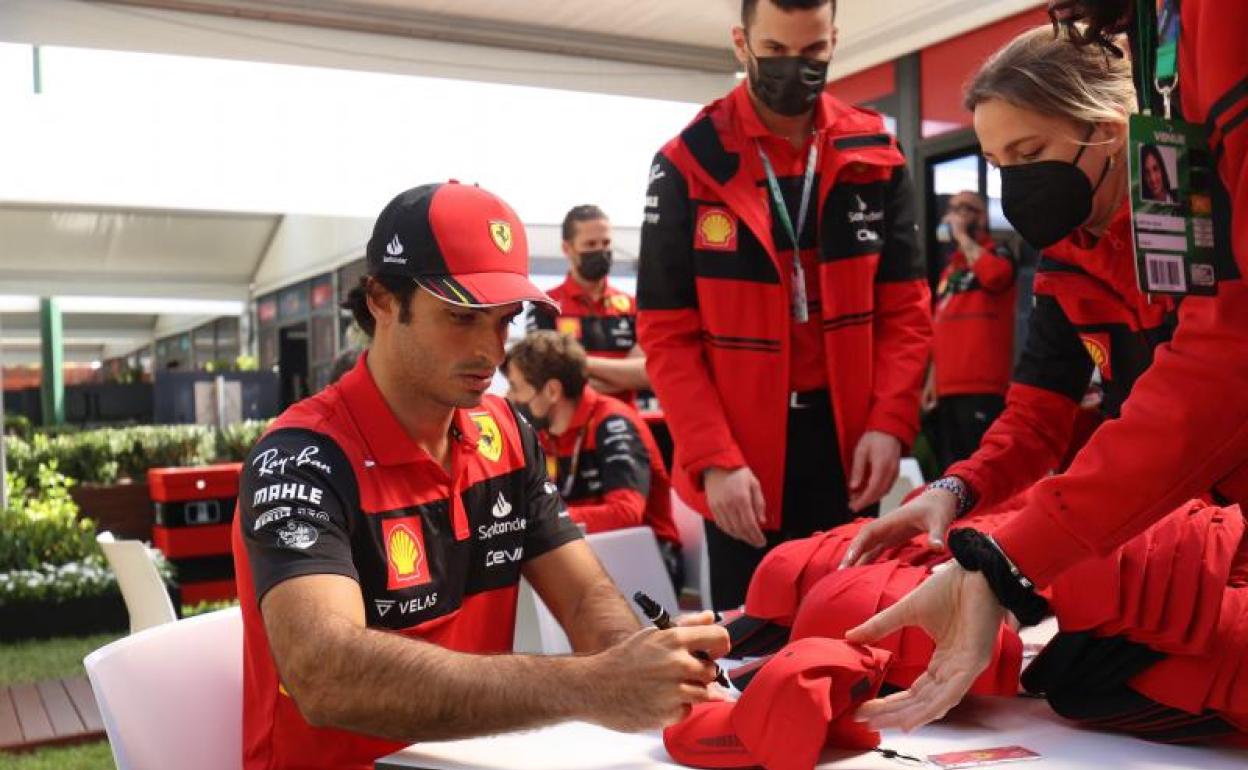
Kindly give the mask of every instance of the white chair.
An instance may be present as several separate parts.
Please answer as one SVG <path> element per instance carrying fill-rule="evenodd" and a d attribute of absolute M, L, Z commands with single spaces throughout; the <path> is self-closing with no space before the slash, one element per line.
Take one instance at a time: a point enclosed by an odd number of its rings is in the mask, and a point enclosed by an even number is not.
<path fill-rule="evenodd" d="M 659 551 L 653 531 L 648 527 L 635 527 L 588 535 L 586 540 L 641 622 L 648 623 L 631 599 L 634 592 L 643 591 L 671 613 L 677 613 L 677 598 Z M 517 620 L 513 649 L 518 652 L 557 655 L 571 653 L 571 646 L 559 623 L 527 581 L 522 581 L 518 593 Z"/>
<path fill-rule="evenodd" d="M 879 511 L 882 516 L 900 506 L 906 495 L 925 484 L 922 471 L 917 460 L 912 457 L 901 458 L 898 477 L 891 488 L 881 500 Z"/>
<path fill-rule="evenodd" d="M 671 510 L 682 544 L 682 558 L 685 569 L 685 588 L 694 590 L 698 594 L 701 608 L 711 608 L 709 559 L 706 552 L 705 519 L 682 500 L 673 489 L 671 493 Z"/>
<path fill-rule="evenodd" d="M 147 629 L 102 647 L 86 656 L 84 663 L 119 770 L 144 770 L 175 767 L 181 770 L 236 770 L 242 767 L 243 632 L 240 608 L 233 608 Z"/>
<path fill-rule="evenodd" d="M 97 539 L 109 564 L 116 576 L 130 618 L 130 632 L 133 634 L 148 628 L 176 621 L 177 616 L 165 585 L 144 543 L 136 540 L 116 540 L 109 531 L 98 534 Z"/>

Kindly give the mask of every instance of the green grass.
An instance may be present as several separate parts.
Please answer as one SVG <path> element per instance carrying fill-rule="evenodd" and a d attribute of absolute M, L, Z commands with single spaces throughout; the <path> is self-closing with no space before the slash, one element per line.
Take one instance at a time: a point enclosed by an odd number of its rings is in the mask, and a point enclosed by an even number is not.
<path fill-rule="evenodd" d="M 114 770 L 115 767 L 109 746 L 105 740 L 94 743 L 62 748 L 47 748 L 27 753 L 16 754 L 10 753 L 0 753 L 0 770 Z"/>
<path fill-rule="evenodd" d="M 84 675 L 82 660 L 85 655 L 122 636 L 113 632 L 83 637 L 69 637 L 46 640 L 36 640 L 0 645 L 0 684 L 38 681 Z"/>

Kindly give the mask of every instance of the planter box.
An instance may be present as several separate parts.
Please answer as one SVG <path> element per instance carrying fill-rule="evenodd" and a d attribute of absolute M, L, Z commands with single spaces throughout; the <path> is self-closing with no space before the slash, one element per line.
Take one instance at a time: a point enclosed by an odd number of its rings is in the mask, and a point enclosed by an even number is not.
<path fill-rule="evenodd" d="M 97 633 L 114 632 L 123 635 L 129 632 L 129 616 L 120 592 L 116 591 L 112 593 L 57 602 L 11 604 L 0 606 L 0 643 L 71 636 L 83 636 Z M 181 618 L 181 591 L 178 585 L 168 585 L 167 589 L 177 615 Z"/>
<path fill-rule="evenodd" d="M 150 542 L 152 538 L 152 528 L 154 521 L 154 507 L 149 495 L 149 486 L 145 483 L 125 483 L 114 485 L 101 485 L 87 484 L 74 486 L 69 492 L 80 508 L 81 516 L 96 520 L 98 531 L 111 531 L 118 539 L 136 539 Z"/>
<path fill-rule="evenodd" d="M 65 636 L 82 636 L 96 633 L 113 632 L 124 634 L 129 630 L 128 614 L 120 592 L 91 597 L 78 598 L 57 603 L 13 604 L 0 606 L 0 642 L 8 642 Z"/>

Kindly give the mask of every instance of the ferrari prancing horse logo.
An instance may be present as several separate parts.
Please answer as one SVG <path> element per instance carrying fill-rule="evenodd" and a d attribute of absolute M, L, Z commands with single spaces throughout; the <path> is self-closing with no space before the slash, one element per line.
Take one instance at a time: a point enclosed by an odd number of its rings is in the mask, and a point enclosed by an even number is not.
<path fill-rule="evenodd" d="M 510 253 L 514 243 L 511 223 L 504 221 L 494 220 L 489 222 L 489 230 L 492 241 L 501 252 L 506 253 Z"/>

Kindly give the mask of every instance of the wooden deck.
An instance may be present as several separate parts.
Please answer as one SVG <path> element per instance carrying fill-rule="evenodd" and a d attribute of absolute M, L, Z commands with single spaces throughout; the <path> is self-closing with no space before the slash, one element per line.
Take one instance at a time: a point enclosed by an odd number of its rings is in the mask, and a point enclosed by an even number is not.
<path fill-rule="evenodd" d="M 22 751 L 50 745 L 60 745 L 98 740 L 105 737 L 103 723 L 88 680 L 84 676 L 72 678 L 6 686 L 0 686 L 0 751 Z"/>

